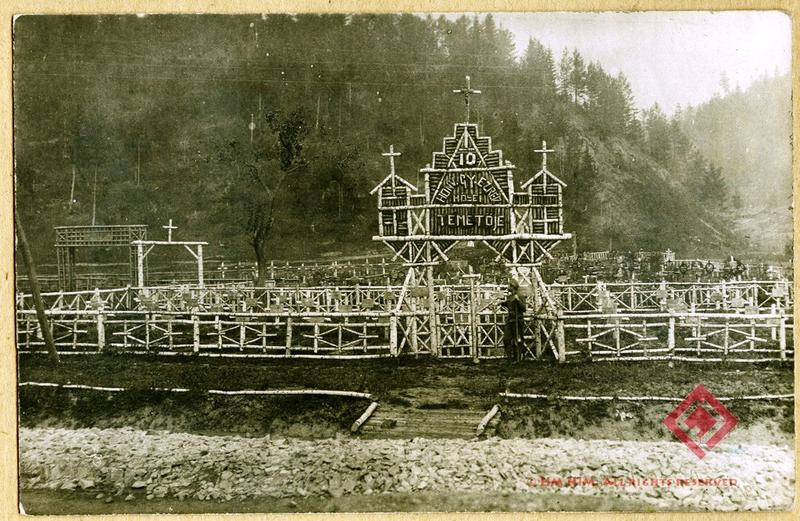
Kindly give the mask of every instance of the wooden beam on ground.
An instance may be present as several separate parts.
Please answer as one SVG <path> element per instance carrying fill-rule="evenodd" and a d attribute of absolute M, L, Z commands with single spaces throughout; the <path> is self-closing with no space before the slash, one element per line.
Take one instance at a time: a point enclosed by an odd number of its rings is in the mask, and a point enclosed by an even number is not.
<path fill-rule="evenodd" d="M 372 402 L 368 407 L 364 413 L 355 421 L 351 427 L 351 432 L 356 433 L 360 428 L 369 418 L 378 406 L 378 402 Z"/>
<path fill-rule="evenodd" d="M 480 422 L 476 429 L 476 436 L 479 437 L 482 435 L 490 421 L 492 420 L 499 411 L 499 405 L 495 404 L 488 412 Z"/>
<path fill-rule="evenodd" d="M 548 399 L 570 401 L 665 401 L 669 402 L 673 401 L 682 402 L 686 397 L 646 396 L 564 396 L 540 394 L 532 394 L 520 393 L 502 392 L 498 394 L 504 398 L 539 399 Z M 723 401 L 750 400 L 775 400 L 779 401 L 790 400 L 794 400 L 794 394 L 766 394 L 762 395 L 717 397 L 718 400 Z"/>
<path fill-rule="evenodd" d="M 209 389 L 207 390 L 199 390 L 209 394 L 220 395 L 311 395 L 340 396 L 367 399 L 372 399 L 372 395 L 368 393 L 348 391 L 332 390 L 302 389 L 274 390 L 225 390 Z M 50 387 L 66 389 L 85 390 L 90 390 L 106 392 L 123 392 L 131 389 L 130 388 L 114 387 L 92 386 L 80 384 L 63 384 L 47 382 L 20 382 L 19 387 Z M 145 390 L 156 392 L 163 392 L 186 393 L 192 391 L 192 389 L 184 388 L 150 388 Z"/>

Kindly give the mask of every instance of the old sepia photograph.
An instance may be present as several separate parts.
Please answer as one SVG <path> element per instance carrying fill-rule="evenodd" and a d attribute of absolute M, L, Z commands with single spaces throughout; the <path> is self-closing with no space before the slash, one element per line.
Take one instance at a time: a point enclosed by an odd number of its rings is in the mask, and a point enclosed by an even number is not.
<path fill-rule="evenodd" d="M 792 130 L 792 18 L 781 11 L 737 11 L 175 14 L 20 14 L 13 19 L 14 251 L 17 382 L 19 511 L 26 514 L 625 511 L 630 512 L 786 512 L 795 502 Z"/>

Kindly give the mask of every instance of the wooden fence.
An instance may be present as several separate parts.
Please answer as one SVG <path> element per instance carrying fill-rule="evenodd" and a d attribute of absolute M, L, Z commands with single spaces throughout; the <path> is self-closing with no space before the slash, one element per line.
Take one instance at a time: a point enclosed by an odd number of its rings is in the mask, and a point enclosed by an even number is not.
<path fill-rule="evenodd" d="M 793 357 L 793 317 L 779 314 L 692 313 L 627 313 L 623 314 L 591 314 L 564 317 L 567 343 L 572 349 L 565 352 L 567 359 L 610 360 L 649 360 L 666 359 L 692 361 L 741 361 L 746 362 L 776 360 L 783 360 Z"/>
<path fill-rule="evenodd" d="M 207 356 L 357 358 L 407 355 L 422 356 L 488 358 L 503 356 L 502 341 L 506 313 L 501 304 L 505 296 L 505 286 L 476 283 L 436 287 L 434 302 L 430 302 L 427 288 L 416 284 L 411 270 L 403 286 L 366 286 L 271 288 L 220 287 L 153 287 L 42 294 L 58 351 L 64 354 L 114 352 Z M 731 308 L 732 298 L 711 299 L 714 288 L 696 285 L 666 286 L 673 302 L 664 309 L 663 285 L 591 285 L 547 286 L 539 278 L 529 301 L 525 340 L 525 357 L 565 360 L 639 360 L 670 359 L 705 361 L 748 361 L 781 360 L 792 357 L 791 287 L 787 296 L 762 281 L 727 287 L 728 294 L 751 292 L 753 307 Z M 17 295 L 17 342 L 20 353 L 43 351 L 43 342 L 30 296 Z M 683 298 L 683 307 L 673 304 Z"/>
<path fill-rule="evenodd" d="M 556 283 L 549 286 L 550 294 L 564 313 L 597 313 L 665 311 L 723 311 L 773 312 L 777 309 L 791 310 L 793 306 L 793 285 L 785 280 L 771 281 L 747 281 L 708 283 L 699 282 L 689 283 L 649 283 L 643 282 L 623 283 L 569 284 L 564 285 Z"/>

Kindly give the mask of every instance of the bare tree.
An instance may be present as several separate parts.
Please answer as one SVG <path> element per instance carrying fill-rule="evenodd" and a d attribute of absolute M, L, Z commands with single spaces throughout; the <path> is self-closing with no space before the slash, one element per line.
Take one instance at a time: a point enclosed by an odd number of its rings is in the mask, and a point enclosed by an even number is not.
<path fill-rule="evenodd" d="M 307 165 L 302 158 L 303 141 L 308 132 L 302 111 L 298 109 L 285 115 L 275 112 L 266 113 L 266 123 L 270 132 L 265 142 L 257 141 L 253 146 L 244 146 L 237 142 L 230 143 L 223 155 L 222 161 L 234 166 L 235 174 L 229 178 L 226 194 L 231 206 L 237 209 L 238 219 L 254 252 L 258 273 L 256 284 L 260 286 L 266 282 L 267 274 L 268 244 L 274 229 L 276 210 L 285 199 L 283 191 L 287 178 L 304 170 Z"/>

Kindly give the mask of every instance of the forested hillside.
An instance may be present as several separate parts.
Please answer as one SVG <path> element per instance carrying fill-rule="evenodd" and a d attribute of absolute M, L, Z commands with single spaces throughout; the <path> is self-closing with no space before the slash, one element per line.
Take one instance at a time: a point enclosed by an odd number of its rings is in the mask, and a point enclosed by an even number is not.
<path fill-rule="evenodd" d="M 587 63 L 578 51 L 548 49 L 534 39 L 516 56 L 510 34 L 487 18 L 435 19 L 410 15 L 271 16 L 21 17 L 15 22 L 15 144 L 18 207 L 39 262 L 53 262 L 53 225 L 91 223 L 95 171 L 97 224 L 140 223 L 151 225 L 150 237 L 161 236 L 160 226 L 172 217 L 179 226 L 178 237 L 209 240 L 209 254 L 241 259 L 307 257 L 327 251 L 359 251 L 369 248 L 378 223 L 370 190 L 389 170 L 382 153 L 392 144 L 403 153 L 397 163 L 398 173 L 413 182 L 455 122 L 463 120 L 463 100 L 451 91 L 462 86 L 467 73 L 482 94 L 473 98 L 472 118 L 515 165 L 519 184 L 537 170 L 541 160 L 534 152 L 544 138 L 556 151 L 548 166 L 566 182 L 566 229 L 577 234 L 579 250 L 614 248 L 676 249 L 686 254 L 729 252 L 742 244 L 728 221 L 730 206 L 716 154 L 705 157 L 693 149 L 683 127 L 654 108 L 638 115 L 626 77 L 607 73 L 599 63 Z M 73 166 L 77 174 L 72 204 L 70 198 Z"/>
<path fill-rule="evenodd" d="M 791 128 L 792 118 L 790 75 L 762 77 L 743 91 L 738 86 L 732 89 L 726 80 L 722 82 L 722 94 L 697 107 L 690 107 L 676 115 L 681 127 L 702 154 L 721 168 L 722 177 L 730 188 L 731 205 L 736 212 L 739 225 L 757 247 L 764 249 L 780 250 L 791 240 L 792 216 L 790 209 L 792 192 L 791 162 L 792 158 Z"/>

